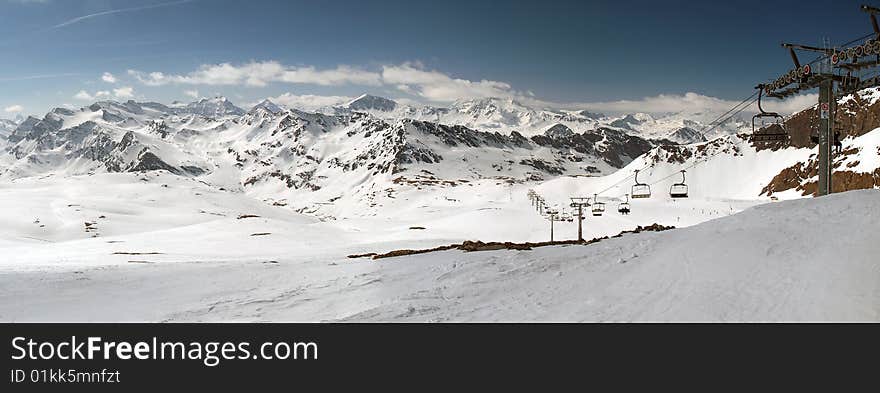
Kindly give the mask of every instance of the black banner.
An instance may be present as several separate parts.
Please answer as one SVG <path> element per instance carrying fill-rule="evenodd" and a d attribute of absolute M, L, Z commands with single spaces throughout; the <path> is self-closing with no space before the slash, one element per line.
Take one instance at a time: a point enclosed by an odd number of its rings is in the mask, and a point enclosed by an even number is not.
<path fill-rule="evenodd" d="M 841 369 L 849 375 L 846 384 L 874 374 L 878 347 L 877 325 L 788 325 L 546 324 L 71 324 L 7 324 L 2 326 L 3 352 L 4 391 L 118 391 L 131 388 L 184 388 L 246 389 L 268 384 L 293 388 L 309 387 L 335 391 L 343 387 L 392 388 L 411 386 L 413 390 L 471 386 L 465 381 L 479 381 L 497 386 L 522 387 L 523 383 L 545 383 L 549 386 L 578 380 L 585 384 L 609 383 L 624 386 L 715 379 L 729 384 L 758 377 L 811 379 Z M 412 380 L 422 381 L 417 385 L 401 385 Z M 867 354 L 868 363 L 856 360 Z"/>

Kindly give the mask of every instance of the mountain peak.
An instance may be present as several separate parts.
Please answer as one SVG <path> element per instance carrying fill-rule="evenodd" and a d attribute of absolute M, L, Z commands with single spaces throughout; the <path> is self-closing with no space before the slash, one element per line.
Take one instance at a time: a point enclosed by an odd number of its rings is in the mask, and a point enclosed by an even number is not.
<path fill-rule="evenodd" d="M 398 105 L 395 101 L 382 97 L 366 94 L 364 94 L 346 104 L 349 109 L 356 110 L 375 110 L 387 112 L 394 110 Z"/>
<path fill-rule="evenodd" d="M 495 97 L 483 97 L 456 101 L 452 106 L 460 111 L 473 113 L 478 112 L 492 112 L 496 111 L 515 112 L 520 112 L 524 113 L 533 112 L 535 110 L 510 97 L 505 98 Z"/>
<path fill-rule="evenodd" d="M 577 113 L 582 116 L 589 119 L 597 120 L 606 117 L 606 115 L 602 113 L 594 112 L 592 112 L 588 110 L 581 110 L 577 112 Z"/>
<path fill-rule="evenodd" d="M 254 106 L 251 110 L 252 112 L 261 109 L 271 113 L 276 114 L 282 112 L 283 108 L 271 101 L 271 100 L 267 98 L 262 101 Z"/>
<path fill-rule="evenodd" d="M 545 136 L 558 139 L 561 138 L 565 138 L 574 135 L 574 132 L 567 126 L 561 123 L 557 123 L 549 128 L 545 131 Z"/>
<path fill-rule="evenodd" d="M 220 117 L 228 115 L 242 115 L 246 112 L 244 110 L 236 106 L 224 96 L 218 96 L 213 98 L 204 98 L 186 105 L 184 108 L 187 112 L 208 117 Z"/>

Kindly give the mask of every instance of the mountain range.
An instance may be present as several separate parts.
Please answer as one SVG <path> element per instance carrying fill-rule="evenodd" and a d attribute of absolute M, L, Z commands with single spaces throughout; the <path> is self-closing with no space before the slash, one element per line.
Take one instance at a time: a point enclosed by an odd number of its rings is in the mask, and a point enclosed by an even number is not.
<path fill-rule="evenodd" d="M 613 116 L 582 110 L 537 109 L 508 98 L 487 98 L 456 101 L 448 107 L 402 105 L 388 99 L 365 94 L 346 104 L 320 109 L 327 113 L 345 113 L 349 111 L 366 112 L 384 119 L 407 118 L 448 124 L 461 125 L 484 131 L 507 133 L 515 131 L 527 136 L 542 134 L 547 130 L 558 125 L 563 125 L 578 133 L 601 128 L 615 129 L 647 139 L 664 139 L 677 143 L 692 143 L 745 131 L 748 125 L 742 118 L 734 117 L 715 127 L 707 127 L 709 123 L 716 119 L 718 113 L 698 112 L 684 112 L 659 114 L 637 113 Z M 703 134 L 700 130 L 707 130 L 707 134 Z"/>
<path fill-rule="evenodd" d="M 222 190 L 243 193 L 269 202 L 328 217 L 369 214 L 372 207 L 392 204 L 396 190 L 429 187 L 454 187 L 475 181 L 494 180 L 500 184 L 547 180 L 561 176 L 630 176 L 633 169 L 643 168 L 645 176 L 715 162 L 726 161 L 720 167 L 752 167 L 752 173 L 740 171 L 719 188 L 756 197 L 791 190 L 809 194 L 814 177 L 804 123 L 811 109 L 794 116 L 785 124 L 792 134 L 790 145 L 770 147 L 749 142 L 746 123 L 737 117 L 704 135 L 705 124 L 682 113 L 657 116 L 641 113 L 611 116 L 585 111 L 536 110 L 509 99 L 482 99 L 456 102 L 447 108 L 405 105 L 380 97 L 364 95 L 344 104 L 312 112 L 282 107 L 267 99 L 246 110 L 221 97 L 168 105 L 153 102 L 101 101 L 79 109 L 56 108 L 42 117 L 0 122 L 0 180 L 27 177 L 85 175 L 101 172 L 141 172 L 162 170 L 194 179 Z M 860 137 L 880 125 L 876 91 L 870 90 L 842 100 L 840 116 L 846 116 L 852 129 L 862 130 L 849 136 Z M 839 165 L 857 169 L 849 183 L 858 189 L 880 184 L 880 173 L 875 172 L 873 138 L 860 138 Z M 712 116 L 705 114 L 691 114 L 701 120 Z"/>
<path fill-rule="evenodd" d="M 560 123 L 539 134 L 477 130 L 463 125 L 441 123 L 407 117 L 394 117 L 395 111 L 409 110 L 386 99 L 364 96 L 325 114 L 283 108 L 266 100 L 245 111 L 223 97 L 169 105 L 150 102 L 101 101 L 77 110 L 56 107 L 42 118 L 28 117 L 5 136 L 0 157 L 0 178 L 13 179 L 34 176 L 64 176 L 111 172 L 137 172 L 163 170 L 179 175 L 193 177 L 217 187 L 307 209 L 344 198 L 356 201 L 349 211 L 369 206 L 378 195 L 385 195 L 396 185 L 454 185 L 482 179 L 497 179 L 508 182 L 535 181 L 566 174 L 599 175 L 614 172 L 656 145 L 673 142 L 649 140 L 609 126 L 577 132 Z M 435 109 L 422 109 L 422 115 Z"/>

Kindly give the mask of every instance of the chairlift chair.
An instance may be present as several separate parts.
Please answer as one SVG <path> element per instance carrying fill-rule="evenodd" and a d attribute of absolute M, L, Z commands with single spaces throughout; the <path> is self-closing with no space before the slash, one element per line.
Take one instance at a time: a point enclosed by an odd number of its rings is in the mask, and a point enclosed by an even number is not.
<path fill-rule="evenodd" d="M 632 198 L 637 199 L 646 198 L 650 198 L 651 194 L 651 190 L 649 184 L 640 183 L 638 180 L 638 176 L 639 170 L 635 170 L 635 185 L 632 186 L 631 193 Z"/>
<path fill-rule="evenodd" d="M 618 211 L 620 214 L 627 215 L 630 213 L 629 196 L 630 195 L 626 195 L 626 200 L 618 205 Z"/>
<path fill-rule="evenodd" d="M 757 100 L 759 112 L 752 117 L 752 136 L 751 138 L 753 142 L 769 142 L 784 141 L 788 139 L 788 134 L 784 125 L 784 118 L 777 113 L 764 111 L 762 107 L 762 96 L 766 85 L 758 85 L 758 100 Z M 769 124 L 766 119 L 770 119 Z M 760 126 L 757 125 L 760 120 Z"/>
<path fill-rule="evenodd" d="M 595 216 L 602 216 L 605 210 L 604 203 L 598 201 L 598 197 L 595 193 L 594 196 L 592 207 L 592 215 Z"/>
<path fill-rule="evenodd" d="M 670 198 L 688 198 L 688 187 L 685 181 L 685 175 L 686 171 L 681 169 L 682 178 L 682 182 L 673 184 L 670 188 Z"/>

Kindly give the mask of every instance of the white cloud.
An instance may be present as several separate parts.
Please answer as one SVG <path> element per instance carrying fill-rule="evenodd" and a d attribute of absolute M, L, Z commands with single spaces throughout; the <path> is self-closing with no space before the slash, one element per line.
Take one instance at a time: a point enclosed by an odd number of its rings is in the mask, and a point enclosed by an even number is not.
<path fill-rule="evenodd" d="M 669 95 L 665 94 L 634 100 L 623 100 L 603 102 L 597 102 L 562 104 L 550 104 L 550 106 L 573 109 L 585 109 L 610 113 L 631 113 L 638 112 L 653 113 L 698 112 L 723 113 L 737 105 L 741 101 L 728 100 L 707 96 L 692 92 L 681 95 Z M 809 94 L 792 97 L 781 102 L 774 99 L 766 99 L 761 102 L 765 111 L 774 111 L 784 115 L 788 115 L 814 105 L 819 97 L 815 94 Z M 753 104 L 745 110 L 749 113 L 757 113 L 757 104 Z"/>
<path fill-rule="evenodd" d="M 115 89 L 111 92 L 106 90 L 98 91 L 93 94 L 91 94 L 85 90 L 81 90 L 72 97 L 78 100 L 89 101 L 97 100 L 103 98 L 115 97 L 118 98 L 130 98 L 134 96 L 134 89 L 131 87 L 124 87 Z"/>
<path fill-rule="evenodd" d="M 135 70 L 128 70 L 128 74 L 147 86 L 161 86 L 171 84 L 179 84 L 221 86 L 240 86 L 263 87 L 270 83 L 307 84 L 325 86 L 355 85 L 360 86 L 390 86 L 402 92 L 425 100 L 437 102 L 451 102 L 459 99 L 493 97 L 529 97 L 529 95 L 515 91 L 508 83 L 490 80 L 474 81 L 452 77 L 439 71 L 426 69 L 421 63 L 409 62 L 397 65 L 387 65 L 376 71 L 346 65 L 342 65 L 329 69 L 319 69 L 313 66 L 288 66 L 275 61 L 264 61 L 235 65 L 228 63 L 201 65 L 196 71 L 179 75 L 160 72 L 143 72 Z"/>
<path fill-rule="evenodd" d="M 678 112 L 687 110 L 698 111 L 715 111 L 719 110 L 724 111 L 738 103 L 691 92 L 682 95 L 669 95 L 665 94 L 633 100 L 624 100 L 601 102 L 576 103 L 562 106 L 569 106 L 577 108 L 614 113 L 629 113 L 636 112 L 657 113 Z"/>
<path fill-rule="evenodd" d="M 197 70 L 185 75 L 171 75 L 160 72 L 145 73 L 135 70 L 128 70 L 129 75 L 133 76 L 145 85 L 154 86 L 160 86 L 168 84 L 215 85 L 242 85 L 256 87 L 261 87 L 273 82 L 281 82 L 299 84 L 310 84 L 326 86 L 335 86 L 348 84 L 376 86 L 380 84 L 380 74 L 348 66 L 339 66 L 333 69 L 320 70 L 312 66 L 302 67 L 295 67 L 287 66 L 275 61 L 253 62 L 238 66 L 227 63 L 200 66 Z"/>
<path fill-rule="evenodd" d="M 184 94 L 193 98 L 199 98 L 200 95 L 198 90 L 186 90 L 185 89 Z"/>
<path fill-rule="evenodd" d="M 783 115 L 789 115 L 813 106 L 817 105 L 819 97 L 816 93 L 793 96 L 782 101 L 774 99 L 762 99 L 762 106 L 765 111 L 777 112 Z M 753 111 L 757 113 L 757 108 L 753 106 Z"/>
<path fill-rule="evenodd" d="M 338 66 L 337 68 L 328 70 L 317 70 L 313 67 L 304 67 L 288 70 L 281 76 L 281 81 L 291 83 L 326 85 L 339 85 L 348 84 L 377 86 L 381 84 L 378 73 L 363 70 L 347 66 Z"/>
<path fill-rule="evenodd" d="M 102 76 L 103 81 L 108 83 L 115 84 L 117 81 L 116 77 L 112 74 L 108 72 L 104 72 Z"/>
<path fill-rule="evenodd" d="M 23 105 L 19 105 L 15 104 L 17 105 L 12 105 L 5 108 L 4 109 L 5 112 L 10 113 L 19 113 L 23 111 L 24 109 Z"/>
<path fill-rule="evenodd" d="M 497 97 L 506 98 L 524 96 L 517 92 L 508 84 L 503 82 L 488 80 L 473 81 L 464 79 L 454 78 L 438 71 L 426 70 L 420 63 L 405 63 L 400 65 L 383 67 L 382 79 L 386 84 L 393 85 L 399 90 L 406 93 L 417 95 L 430 101 L 449 102 L 465 98 L 474 98 Z"/>
<path fill-rule="evenodd" d="M 92 100 L 93 98 L 94 97 L 84 90 L 81 90 L 72 97 L 79 100 Z"/>
<path fill-rule="evenodd" d="M 170 84 L 182 84 L 220 86 L 227 85 L 261 87 L 273 82 L 327 86 L 353 85 L 364 86 L 391 86 L 404 93 L 416 96 L 429 101 L 442 102 L 451 102 L 459 99 L 491 97 L 530 97 L 516 91 L 506 82 L 488 80 L 474 81 L 452 77 L 439 71 L 426 69 L 421 63 L 409 62 L 397 65 L 389 65 L 382 67 L 381 71 L 373 71 L 346 65 L 341 65 L 331 69 L 319 69 L 313 66 L 288 66 L 275 61 L 264 61 L 235 65 L 228 63 L 202 65 L 196 70 L 187 74 L 178 75 L 159 72 L 143 72 L 135 70 L 128 70 L 128 74 L 147 86 L 160 86 Z"/>
<path fill-rule="evenodd" d="M 538 98 L 531 91 L 514 89 L 509 83 L 487 79 L 471 80 L 456 77 L 440 71 L 429 69 L 419 62 L 407 62 L 395 65 L 385 65 L 376 71 L 352 66 L 342 65 L 329 69 L 319 69 L 313 66 L 288 66 L 276 61 L 256 61 L 240 65 L 227 63 L 202 65 L 192 72 L 178 75 L 159 72 L 146 73 L 129 69 L 129 74 L 145 85 L 158 86 L 171 84 L 190 85 L 262 87 L 272 83 L 307 84 L 325 86 L 335 86 L 348 85 L 391 88 L 401 93 L 397 100 L 414 98 L 422 102 L 439 103 L 449 103 L 457 100 L 490 97 L 514 99 L 537 108 L 584 109 L 609 113 L 631 113 L 635 112 L 662 113 L 686 111 L 692 113 L 722 113 L 737 104 L 739 100 L 727 100 L 691 92 L 683 94 L 665 94 L 637 99 L 612 101 L 566 103 L 545 101 Z M 287 93 L 273 99 L 275 102 L 305 109 L 341 103 L 350 97 L 301 95 Z M 815 103 L 815 95 L 804 95 L 790 98 L 782 102 L 767 99 L 765 109 L 787 114 L 800 110 Z M 746 111 L 757 112 L 755 105 Z"/>
<path fill-rule="evenodd" d="M 115 97 L 120 98 L 130 98 L 134 96 L 134 91 L 133 87 L 127 86 L 129 87 L 122 87 L 115 89 L 113 89 L 113 93 Z"/>
<path fill-rule="evenodd" d="M 311 111 L 324 107 L 342 104 L 351 101 L 354 97 L 337 96 L 303 95 L 296 95 L 288 92 L 275 97 L 268 97 L 269 100 L 277 104 L 291 108 L 302 109 L 300 110 Z"/>

